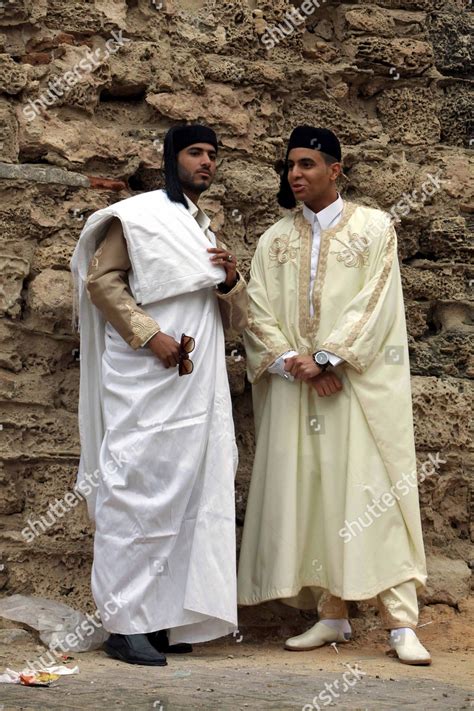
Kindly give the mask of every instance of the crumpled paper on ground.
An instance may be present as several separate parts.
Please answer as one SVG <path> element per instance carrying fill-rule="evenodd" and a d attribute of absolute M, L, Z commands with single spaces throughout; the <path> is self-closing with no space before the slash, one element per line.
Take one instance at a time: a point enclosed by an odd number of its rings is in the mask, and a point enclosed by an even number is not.
<path fill-rule="evenodd" d="M 71 668 L 64 666 L 51 666 L 33 672 L 30 670 L 25 670 L 22 672 L 17 672 L 8 668 L 4 674 L 0 674 L 0 683 L 21 684 L 30 686 L 35 685 L 41 686 L 48 685 L 61 676 L 79 673 L 79 666 Z M 54 677 L 50 679 L 42 678 L 44 674 Z"/>

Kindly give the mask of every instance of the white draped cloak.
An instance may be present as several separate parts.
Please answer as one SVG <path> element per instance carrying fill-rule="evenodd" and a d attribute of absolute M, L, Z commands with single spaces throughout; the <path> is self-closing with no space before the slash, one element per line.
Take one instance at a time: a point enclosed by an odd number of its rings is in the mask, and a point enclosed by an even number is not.
<path fill-rule="evenodd" d="M 237 466 L 237 452 L 225 360 L 224 333 L 214 287 L 225 279 L 224 270 L 212 264 L 207 249 L 212 245 L 186 207 L 170 201 L 163 190 L 138 195 L 94 213 L 87 221 L 70 263 L 78 292 L 81 365 L 79 416 L 81 451 L 77 488 L 86 495 L 89 513 L 96 524 L 92 586 L 94 598 L 109 632 L 135 634 L 170 629 L 170 643 L 204 641 L 223 636 L 237 629 L 234 479 Z M 196 347 L 191 356 L 195 368 L 191 375 L 179 377 L 177 368 L 167 370 L 148 348 L 133 350 L 90 302 L 86 292 L 87 267 L 113 216 L 120 218 L 132 266 L 129 277 L 131 291 L 140 307 L 159 323 L 162 331 L 179 340 L 183 332 L 195 338 Z M 114 596 L 122 601 L 120 605 L 108 603 Z"/>

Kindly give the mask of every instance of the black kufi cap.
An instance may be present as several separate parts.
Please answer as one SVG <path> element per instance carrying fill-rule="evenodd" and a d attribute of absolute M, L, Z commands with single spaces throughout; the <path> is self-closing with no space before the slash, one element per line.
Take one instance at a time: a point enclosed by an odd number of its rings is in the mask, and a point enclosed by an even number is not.
<path fill-rule="evenodd" d="M 163 155 L 165 178 L 165 189 L 169 199 L 174 202 L 181 203 L 184 207 L 188 208 L 188 204 L 185 197 L 179 177 L 177 158 L 177 154 L 182 150 L 192 145 L 199 143 L 204 143 L 212 145 L 217 153 L 218 145 L 216 133 L 208 127 L 200 124 L 191 124 L 172 127 L 167 133 L 164 140 L 164 151 Z"/>
<path fill-rule="evenodd" d="M 340 143 L 336 135 L 329 129 L 313 127 L 308 125 L 302 125 L 295 128 L 292 132 L 289 141 L 285 161 L 282 168 L 281 173 L 280 187 L 277 198 L 280 205 L 285 208 L 291 209 L 295 207 L 297 203 L 288 181 L 288 159 L 290 151 L 296 148 L 304 148 L 317 150 L 333 158 L 339 163 L 342 159 L 342 155 Z"/>
<path fill-rule="evenodd" d="M 198 143 L 206 143 L 212 145 L 217 152 L 218 146 L 216 133 L 209 127 L 198 124 L 191 124 L 193 125 L 179 126 L 174 128 L 172 133 L 173 145 L 175 154 L 188 147 L 191 145 Z"/>
<path fill-rule="evenodd" d="M 323 128 L 317 128 L 306 125 L 295 127 L 290 137 L 287 152 L 287 160 L 290 150 L 297 148 L 306 148 L 320 151 L 340 162 L 342 158 L 341 148 L 340 143 L 337 137 L 331 130 Z"/>

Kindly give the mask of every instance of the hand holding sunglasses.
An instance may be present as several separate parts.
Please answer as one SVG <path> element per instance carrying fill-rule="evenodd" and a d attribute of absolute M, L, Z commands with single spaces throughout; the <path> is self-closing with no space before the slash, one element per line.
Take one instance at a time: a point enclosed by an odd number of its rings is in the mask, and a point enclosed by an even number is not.
<path fill-rule="evenodd" d="M 179 376 L 187 375 L 192 373 L 194 369 L 194 365 L 188 355 L 195 349 L 195 339 L 182 333 L 179 350 L 179 351 Z"/>

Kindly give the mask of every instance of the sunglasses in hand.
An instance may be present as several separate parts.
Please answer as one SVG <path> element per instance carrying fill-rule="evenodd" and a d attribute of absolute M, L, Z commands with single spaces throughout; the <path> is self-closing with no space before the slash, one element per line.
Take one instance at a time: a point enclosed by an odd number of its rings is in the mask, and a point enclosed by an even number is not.
<path fill-rule="evenodd" d="M 190 360 L 189 355 L 195 348 L 195 339 L 182 333 L 179 349 L 179 359 L 178 363 L 179 367 L 179 376 L 187 375 L 192 373 L 194 369 L 194 363 Z"/>

